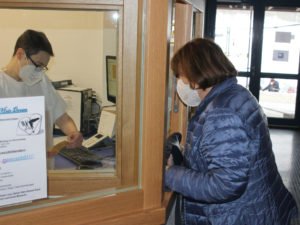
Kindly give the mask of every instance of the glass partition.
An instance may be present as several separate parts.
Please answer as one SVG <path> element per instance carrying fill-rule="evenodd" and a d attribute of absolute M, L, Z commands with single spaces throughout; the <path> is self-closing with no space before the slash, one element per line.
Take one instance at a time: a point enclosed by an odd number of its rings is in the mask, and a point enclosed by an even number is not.
<path fill-rule="evenodd" d="M 98 11 L 44 10 L 0 9 L 0 29 L 4 36 L 0 44 L 3 49 L 0 60 L 0 64 L 5 66 L 12 54 L 16 39 L 27 29 L 31 29 L 44 32 L 47 36 L 52 45 L 54 55 L 49 62 L 47 74 L 60 95 L 63 97 L 67 105 L 67 112 L 73 119 L 77 126 L 81 131 L 86 139 L 99 132 L 101 111 L 107 108 L 115 114 L 116 108 L 116 61 L 118 42 L 118 11 Z M 69 162 L 59 155 L 54 158 L 54 165 L 53 170 L 72 169 L 80 169 L 76 163 Z M 103 157 L 109 160 L 104 162 L 102 168 L 107 168 L 114 169 L 114 152 L 108 153 Z M 108 75 L 112 71 L 111 68 L 107 68 L 107 57 L 115 58 L 114 69 L 114 78 L 115 83 L 107 79 Z M 54 144 L 66 139 L 66 137 L 55 128 L 54 131 Z M 115 140 L 113 129 L 110 134 L 111 142 Z M 109 91 L 112 85 L 114 85 L 114 97 Z M 103 120 L 101 123 L 108 127 L 108 121 Z"/>
<path fill-rule="evenodd" d="M 45 33 L 53 47 L 54 55 L 50 60 L 46 74 L 53 83 L 53 85 L 64 99 L 68 106 L 67 111 L 73 118 L 83 134 L 85 141 L 102 131 L 110 133 L 102 135 L 109 136 L 102 142 L 98 142 L 94 145 L 89 146 L 88 151 L 100 158 L 101 166 L 83 167 L 59 153 L 55 155 L 51 169 L 48 169 L 48 198 L 36 201 L 21 205 L 3 207 L 2 213 L 16 212 L 23 208 L 31 208 L 55 201 L 64 203 L 113 193 L 137 188 L 138 180 L 138 152 L 139 132 L 136 124 L 139 120 L 139 108 L 135 105 L 139 100 L 137 92 L 139 83 L 137 76 L 137 68 L 128 65 L 136 65 L 137 55 L 137 26 L 127 26 L 123 24 L 123 8 L 120 1 L 115 1 L 116 4 L 109 6 L 105 0 L 103 5 L 94 5 L 95 10 L 86 5 L 70 5 L 65 10 L 62 6 L 56 7 L 47 5 L 43 6 L 30 3 L 26 8 L 19 8 L 15 2 L 11 8 L 4 7 L 0 9 L 0 28 L 2 35 L 0 43 L 2 51 L 0 58 L 1 68 L 6 66 L 12 56 L 15 43 L 17 39 L 25 30 L 30 29 L 41 31 Z M 54 145 L 66 139 L 58 128 L 54 126 Z M 131 25 L 138 23 L 137 8 L 133 7 L 131 14 Z M 124 39 L 122 34 L 124 30 L 129 34 Z M 127 82 L 122 83 L 123 75 Z M 123 51 L 123 42 L 127 48 Z M 127 62 L 126 66 L 122 66 L 123 62 Z M 125 98 L 127 104 L 123 103 Z M 99 195 L 99 191 L 103 190 Z"/>

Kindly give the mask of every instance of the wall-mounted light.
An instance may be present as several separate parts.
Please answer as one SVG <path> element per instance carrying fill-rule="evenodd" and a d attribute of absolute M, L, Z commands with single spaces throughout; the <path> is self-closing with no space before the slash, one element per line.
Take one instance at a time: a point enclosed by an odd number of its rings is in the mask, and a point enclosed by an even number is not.
<path fill-rule="evenodd" d="M 115 11 L 112 15 L 113 20 L 116 21 L 118 20 L 119 16 L 120 15 L 116 12 Z"/>

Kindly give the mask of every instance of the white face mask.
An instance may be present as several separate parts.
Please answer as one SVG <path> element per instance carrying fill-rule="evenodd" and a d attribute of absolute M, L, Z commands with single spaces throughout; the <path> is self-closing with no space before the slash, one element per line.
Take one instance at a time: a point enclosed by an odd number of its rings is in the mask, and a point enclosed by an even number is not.
<path fill-rule="evenodd" d="M 197 90 L 191 89 L 189 84 L 185 84 L 181 79 L 178 79 L 177 84 L 177 92 L 181 100 L 188 106 L 194 107 L 199 105 L 201 101 Z"/>
<path fill-rule="evenodd" d="M 41 71 L 37 70 L 35 66 L 30 64 L 28 65 L 26 65 L 21 68 L 20 71 L 19 75 L 22 80 L 25 84 L 29 86 L 33 86 L 35 84 L 41 81 L 42 80 L 43 72 L 44 71 Z"/>

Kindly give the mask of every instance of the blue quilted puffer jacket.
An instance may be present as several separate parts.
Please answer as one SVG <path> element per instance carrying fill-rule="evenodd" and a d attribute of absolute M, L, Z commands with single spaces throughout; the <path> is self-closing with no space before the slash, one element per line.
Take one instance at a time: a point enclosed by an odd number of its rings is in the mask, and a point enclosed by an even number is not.
<path fill-rule="evenodd" d="M 245 88 L 237 84 L 236 77 L 228 79 L 212 88 L 208 94 L 198 107 L 194 116 L 190 121 L 187 136 L 187 142 L 185 147 L 184 166 L 172 166 L 166 171 L 165 178 L 166 186 L 182 195 L 182 223 L 188 225 L 290 225 L 290 219 L 297 214 L 296 204 L 293 198 L 284 185 L 278 172 L 274 157 L 266 118 L 254 96 Z"/>

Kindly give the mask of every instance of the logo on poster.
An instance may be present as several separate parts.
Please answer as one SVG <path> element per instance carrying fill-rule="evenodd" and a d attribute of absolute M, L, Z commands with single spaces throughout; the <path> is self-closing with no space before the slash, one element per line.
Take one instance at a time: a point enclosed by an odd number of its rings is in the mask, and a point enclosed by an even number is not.
<path fill-rule="evenodd" d="M 18 130 L 20 135 L 24 134 L 31 135 L 35 135 L 40 133 L 41 129 L 42 120 L 42 116 L 39 114 L 31 114 L 33 115 L 28 115 L 25 117 L 19 119 L 18 126 Z"/>

